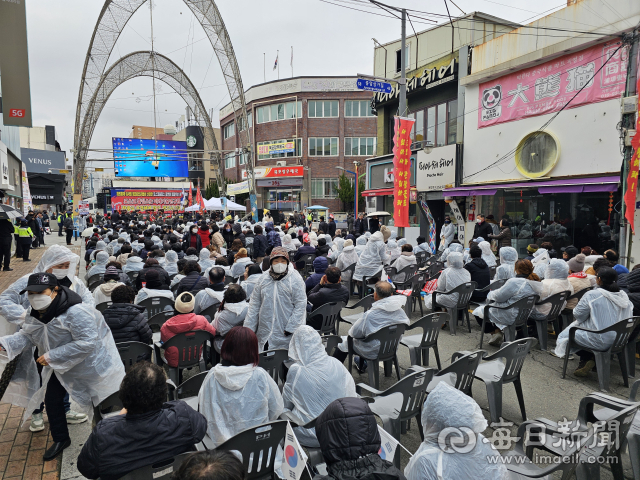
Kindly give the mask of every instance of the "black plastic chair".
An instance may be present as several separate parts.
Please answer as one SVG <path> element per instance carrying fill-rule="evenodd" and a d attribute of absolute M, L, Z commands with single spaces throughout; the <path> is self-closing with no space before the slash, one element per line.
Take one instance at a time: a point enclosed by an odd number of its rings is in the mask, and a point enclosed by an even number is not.
<path fill-rule="evenodd" d="M 258 366 L 264 369 L 280 388 L 283 387 L 286 379 L 284 373 L 284 364 L 288 359 L 288 350 L 282 349 L 275 349 L 262 352 L 259 355 L 259 362 Z"/>
<path fill-rule="evenodd" d="M 561 320 L 558 321 L 557 326 L 556 333 L 558 334 L 573 322 L 573 309 L 568 309 L 564 308 L 561 313 Z M 574 300 L 580 301 L 583 296 L 589 291 L 593 290 L 593 287 L 588 287 L 577 292 L 573 294 L 567 298 L 567 302 Z"/>
<path fill-rule="evenodd" d="M 548 305 L 550 309 L 546 317 L 542 319 L 533 318 L 529 319 L 535 321 L 540 348 L 543 352 L 547 350 L 548 340 L 548 333 L 547 326 L 550 322 L 556 325 L 560 314 L 564 307 L 568 298 L 570 297 L 571 293 L 570 291 L 564 291 L 553 295 L 535 304 L 538 307 Z"/>
<path fill-rule="evenodd" d="M 322 323 L 319 331 L 320 335 L 333 334 L 337 334 L 338 328 L 337 322 L 341 311 L 345 306 L 345 302 L 332 302 L 323 305 L 311 312 L 307 313 L 307 319 L 311 319 L 318 316 L 322 316 Z"/>
<path fill-rule="evenodd" d="M 89 286 L 99 280 L 102 280 L 104 274 L 98 273 L 97 273 L 86 279 L 87 286 Z"/>
<path fill-rule="evenodd" d="M 499 423 L 502 416 L 502 393 L 504 384 L 513 383 L 516 393 L 523 421 L 527 421 L 524 397 L 521 382 L 521 371 L 528 353 L 536 340 L 531 337 L 504 343 L 498 351 L 491 355 L 484 357 L 484 362 L 480 363 L 473 377 L 484 382 L 486 386 L 491 419 L 492 423 Z M 456 352 L 452 359 L 462 352 Z M 504 362 L 498 360 L 504 358 Z"/>
<path fill-rule="evenodd" d="M 104 283 L 104 281 L 102 277 L 100 275 L 100 277 L 90 282 L 89 281 L 88 288 L 90 292 L 94 292 L 97 287 Z M 94 275 L 92 278 L 95 277 Z"/>
<path fill-rule="evenodd" d="M 172 337 L 166 342 L 161 345 L 158 341 L 154 345 L 156 363 L 161 366 L 166 362 L 162 359 L 161 350 L 166 350 L 171 347 L 177 348 L 178 352 L 178 364 L 174 367 L 168 367 L 169 373 L 169 378 L 177 385 L 181 382 L 179 381 L 181 370 L 199 365 L 200 372 L 206 371 L 207 347 L 207 341 L 213 343 L 213 336 L 208 332 L 200 330 L 193 331 L 180 333 Z"/>
<path fill-rule="evenodd" d="M 211 305 L 200 312 L 199 315 L 204 316 L 208 316 L 212 322 L 213 320 L 215 315 L 218 311 L 219 305 L 220 307 L 220 302 L 218 302 Z"/>
<path fill-rule="evenodd" d="M 338 320 L 337 331 L 339 331 L 340 322 L 344 322 L 350 324 L 354 323 L 362 317 L 363 313 L 369 310 L 372 306 L 374 302 L 373 295 L 368 295 L 354 304 L 350 306 L 345 306 L 340 313 Z M 363 308 L 363 312 L 358 313 L 349 315 L 348 309 L 349 310 L 354 310 L 358 308 Z M 342 314 L 345 309 L 347 311 L 347 315 Z"/>
<path fill-rule="evenodd" d="M 302 275 L 305 279 L 309 277 L 314 271 L 313 262 L 317 256 L 314 254 L 305 254 L 297 261 L 304 262 L 304 266 L 302 271 Z"/>
<path fill-rule="evenodd" d="M 117 348 L 126 371 L 127 371 L 137 362 L 151 359 L 151 356 L 153 352 L 153 347 L 144 343 L 135 341 L 128 342 L 118 343 L 117 342 L 116 347 Z"/>
<path fill-rule="evenodd" d="M 419 272 L 404 282 L 395 284 L 398 291 L 405 291 L 409 289 L 412 291 L 407 296 L 407 301 L 405 305 L 405 312 L 409 318 L 411 313 L 415 308 L 416 303 L 419 304 L 421 316 L 424 316 L 423 309 L 422 290 L 425 285 L 427 276 L 425 272 Z"/>
<path fill-rule="evenodd" d="M 387 376 L 391 375 L 391 363 L 395 366 L 397 377 L 400 381 L 400 374 L 397 356 L 397 350 L 399 342 L 407 326 L 404 324 L 396 324 L 384 327 L 376 332 L 371 334 L 360 340 L 367 343 L 375 341 L 379 341 L 379 350 L 376 358 L 368 358 L 355 350 L 352 337 L 348 337 L 349 367 L 349 372 L 352 373 L 353 361 L 353 354 L 355 353 L 366 359 L 369 364 L 368 371 L 369 379 L 369 383 L 373 385 L 375 389 L 379 388 L 379 362 L 383 361 L 385 374 Z"/>
<path fill-rule="evenodd" d="M 474 377 L 481 360 L 486 353 L 484 350 L 477 350 L 473 352 L 467 352 L 453 360 L 450 365 L 436 374 L 428 386 L 426 391 L 429 393 L 442 381 L 459 390 L 469 396 L 471 396 L 471 389 Z M 455 374 L 455 381 L 451 382 L 449 374 Z"/>
<path fill-rule="evenodd" d="M 448 292 L 436 291 L 432 292 L 432 307 L 434 311 L 438 307 L 444 308 L 451 316 L 449 323 L 450 329 L 452 335 L 456 335 L 456 327 L 458 320 L 459 312 L 463 313 L 467 321 L 469 332 L 471 332 L 470 318 L 468 313 L 470 299 L 477 285 L 476 282 L 471 281 L 459 285 Z M 437 296 L 438 294 L 447 296 L 458 295 L 457 301 L 455 307 L 448 307 L 437 303 Z M 463 320 L 462 326 L 464 326 L 464 318 Z"/>
<path fill-rule="evenodd" d="M 262 480 L 271 479 L 275 480 L 277 477 L 274 470 L 274 464 L 278 445 L 284 440 L 287 427 L 287 420 L 278 420 L 245 430 L 236 435 L 217 447 L 216 450 L 225 451 L 236 451 L 240 452 L 245 473 L 247 472 L 245 480 Z"/>
<path fill-rule="evenodd" d="M 139 468 L 120 478 L 120 480 L 168 480 L 172 479 L 174 474 L 185 460 L 192 452 L 185 452 L 185 453 L 172 457 L 168 459 L 156 462 L 151 465 Z"/>
<path fill-rule="evenodd" d="M 433 261 L 433 262 L 429 264 L 426 270 L 426 272 L 428 276 L 428 280 L 432 280 L 433 279 L 443 270 L 444 270 L 445 266 L 443 263 L 437 261 Z"/>
<path fill-rule="evenodd" d="M 235 283 L 235 278 L 229 275 L 225 275 L 224 284 L 227 285 L 232 284 L 230 283 Z"/>
<path fill-rule="evenodd" d="M 490 266 L 490 279 L 493 280 L 495 276 L 497 268 L 497 264 L 496 266 Z"/>
<path fill-rule="evenodd" d="M 136 279 L 138 278 L 140 271 L 130 271 L 128 272 L 127 273 L 127 277 L 128 276 L 132 284 L 135 285 Z"/>
<path fill-rule="evenodd" d="M 119 392 L 115 392 L 106 398 L 96 406 L 94 404 L 94 425 L 101 421 L 103 419 L 109 416 L 113 416 L 119 414 L 123 407 L 122 403 L 119 397 Z"/>
<path fill-rule="evenodd" d="M 338 335 L 325 335 L 320 337 L 325 345 L 325 350 L 328 356 L 332 356 L 334 352 L 335 348 L 337 348 L 338 344 L 342 343 L 342 337 Z"/>
<path fill-rule="evenodd" d="M 516 310 L 517 312 L 513 324 L 504 329 L 504 335 L 505 341 L 509 342 L 515 340 L 516 334 L 516 330 L 519 328 L 526 328 L 526 322 L 538 298 L 537 294 L 531 296 L 525 297 L 509 305 L 502 307 L 495 306 L 490 304 L 484 307 L 484 316 L 481 329 L 481 335 L 479 348 L 482 348 L 486 322 L 490 320 L 490 310 Z"/>
<path fill-rule="evenodd" d="M 401 270 L 396 272 L 392 274 L 388 274 L 390 279 L 393 281 L 396 286 L 405 282 L 411 278 L 415 275 L 418 269 L 418 264 L 412 264 L 407 266 Z M 401 277 L 401 279 L 396 280 L 396 277 Z M 396 268 L 390 267 L 394 270 Z"/>
<path fill-rule="evenodd" d="M 422 268 L 425 264 L 429 258 L 429 254 L 426 252 L 419 252 L 415 254 L 415 255 L 418 267 L 418 268 Z"/>
<path fill-rule="evenodd" d="M 209 371 L 201 372 L 191 377 L 170 392 L 170 396 L 175 400 L 182 400 L 184 401 L 195 410 L 198 410 L 198 393 Z"/>
<path fill-rule="evenodd" d="M 350 296 L 353 295 L 353 275 L 355 272 L 355 268 L 357 264 L 358 263 L 354 263 L 350 265 L 341 270 L 341 282 L 342 284 L 347 286 Z M 350 272 L 349 279 L 345 281 L 345 272 Z"/>
<path fill-rule="evenodd" d="M 174 311 L 174 300 L 167 297 L 148 297 L 137 304 L 146 308 L 147 318 L 150 319 L 157 314 L 162 312 L 166 310 Z"/>
<path fill-rule="evenodd" d="M 427 315 L 421 318 L 406 328 L 406 332 L 420 327 L 424 333 L 420 335 L 403 336 L 399 344 L 406 346 L 409 350 L 411 365 L 422 365 L 429 366 L 429 350 L 433 348 L 436 361 L 439 370 L 442 369 L 440 360 L 437 342 L 440 331 L 445 322 L 450 319 L 450 314 L 443 312 L 436 312 Z"/>
<path fill-rule="evenodd" d="M 147 323 L 151 329 L 154 333 L 158 333 L 163 325 L 167 321 L 175 315 L 173 310 L 167 310 L 158 313 L 154 315 L 148 319 Z M 159 341 L 159 337 L 154 339 L 154 341 Z"/>
<path fill-rule="evenodd" d="M 482 293 L 487 292 L 494 291 L 500 288 L 506 283 L 507 279 L 499 279 L 501 280 L 497 280 L 493 281 L 488 285 L 480 289 L 476 289 L 474 293 Z"/>
<path fill-rule="evenodd" d="M 563 371 L 562 378 L 565 378 L 568 361 L 569 353 L 573 347 L 594 353 L 596 365 L 600 389 L 604 391 L 609 391 L 611 363 L 611 356 L 615 354 L 618 358 L 623 378 L 624 386 L 629 388 L 627 365 L 625 352 L 625 348 L 630 335 L 633 330 L 640 322 L 640 317 L 633 317 L 620 321 L 604 329 L 597 331 L 591 330 L 577 326 L 569 327 L 569 337 L 564 358 Z M 591 348 L 583 346 L 576 342 L 575 336 L 577 331 L 589 332 L 596 335 L 602 335 L 609 332 L 615 332 L 615 338 L 608 350 L 602 351 L 598 351 Z"/>
<path fill-rule="evenodd" d="M 96 305 L 96 309 L 102 313 L 104 313 L 109 306 L 114 302 L 110 301 L 106 301 L 108 302 L 103 302 Z"/>

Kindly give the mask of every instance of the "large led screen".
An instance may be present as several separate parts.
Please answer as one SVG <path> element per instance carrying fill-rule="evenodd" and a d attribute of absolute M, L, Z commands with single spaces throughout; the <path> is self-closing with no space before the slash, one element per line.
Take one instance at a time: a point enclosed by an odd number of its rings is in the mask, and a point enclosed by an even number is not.
<path fill-rule="evenodd" d="M 185 141 L 175 141 L 129 138 L 114 138 L 112 139 L 114 155 L 115 177 L 188 177 L 188 163 L 187 146 Z"/>

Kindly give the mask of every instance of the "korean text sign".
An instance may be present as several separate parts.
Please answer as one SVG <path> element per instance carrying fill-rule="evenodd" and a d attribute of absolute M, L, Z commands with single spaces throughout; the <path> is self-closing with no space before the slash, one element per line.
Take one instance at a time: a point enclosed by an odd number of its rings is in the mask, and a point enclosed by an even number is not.
<path fill-rule="evenodd" d="M 151 190 L 129 189 L 111 189 L 111 202 L 113 211 L 154 210 L 181 210 L 181 190 Z"/>
<path fill-rule="evenodd" d="M 393 150 L 394 158 L 393 162 L 394 168 L 394 225 L 397 227 L 409 227 L 409 212 L 410 172 L 411 143 L 410 134 L 415 120 L 401 117 L 394 117 L 394 146 Z"/>
<path fill-rule="evenodd" d="M 624 92 L 628 59 L 628 49 L 619 42 L 609 42 L 557 58 L 531 68 L 526 69 L 480 84 L 479 93 L 478 128 L 556 112 L 571 100 L 568 108 L 604 101 L 618 97 Z"/>

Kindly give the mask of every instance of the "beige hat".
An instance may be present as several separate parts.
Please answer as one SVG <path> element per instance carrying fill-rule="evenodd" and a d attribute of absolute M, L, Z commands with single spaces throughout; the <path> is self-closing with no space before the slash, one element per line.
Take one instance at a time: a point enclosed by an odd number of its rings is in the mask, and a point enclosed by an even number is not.
<path fill-rule="evenodd" d="M 353 246 L 353 241 L 350 239 L 347 240 L 346 239 L 343 245 L 343 249 L 345 247 L 347 247 Z"/>
<path fill-rule="evenodd" d="M 184 292 L 178 296 L 178 297 L 175 301 L 175 309 L 179 312 L 184 314 L 193 312 L 195 304 L 195 299 L 193 295 L 188 292 Z"/>
<path fill-rule="evenodd" d="M 383 225 L 380 230 L 383 236 L 384 242 L 387 242 L 391 235 L 391 231 L 388 227 Z"/>

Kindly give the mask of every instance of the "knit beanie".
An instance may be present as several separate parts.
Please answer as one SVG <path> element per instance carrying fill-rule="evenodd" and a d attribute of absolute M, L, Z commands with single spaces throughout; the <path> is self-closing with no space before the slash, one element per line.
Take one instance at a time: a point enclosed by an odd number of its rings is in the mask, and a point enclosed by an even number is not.
<path fill-rule="evenodd" d="M 286 259 L 289 264 L 290 261 L 289 256 L 287 251 L 282 247 L 274 247 L 270 255 L 270 264 L 275 258 L 280 257 L 282 257 Z"/>
<path fill-rule="evenodd" d="M 180 313 L 185 314 L 190 313 L 193 311 L 195 304 L 195 299 L 193 295 L 189 292 L 185 292 L 178 296 L 178 297 L 175 301 L 175 309 Z"/>
<path fill-rule="evenodd" d="M 582 272 L 584 269 L 586 256 L 583 254 L 578 254 L 567 262 L 570 270 L 574 272 Z"/>
<path fill-rule="evenodd" d="M 532 254 L 538 250 L 539 246 L 536 244 L 529 244 L 527 247 L 527 251 Z"/>
<path fill-rule="evenodd" d="M 111 266 L 106 269 L 104 276 L 104 281 L 113 280 L 119 280 L 119 275 L 117 270 L 115 266 Z"/>
<path fill-rule="evenodd" d="M 346 240 L 345 241 L 343 245 L 343 248 L 353 246 L 353 241 L 350 239 Z"/>
<path fill-rule="evenodd" d="M 385 242 L 387 242 L 391 235 L 391 231 L 388 227 L 383 225 L 380 230 L 383 236 L 384 243 Z"/>

